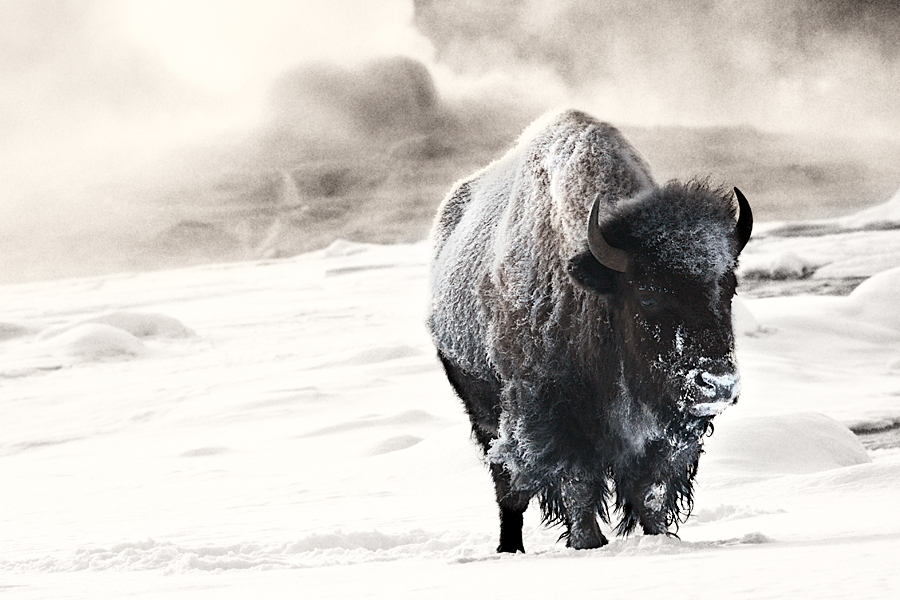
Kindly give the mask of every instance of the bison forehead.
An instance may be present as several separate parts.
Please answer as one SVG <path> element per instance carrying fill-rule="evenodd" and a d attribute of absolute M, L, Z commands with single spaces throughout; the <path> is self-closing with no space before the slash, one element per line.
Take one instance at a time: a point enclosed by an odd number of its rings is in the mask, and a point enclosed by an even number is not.
<path fill-rule="evenodd" d="M 630 253 L 638 263 L 642 264 L 650 271 L 660 273 L 673 272 L 691 279 L 709 282 L 717 281 L 722 275 L 735 268 L 736 261 L 731 249 L 732 241 L 730 231 L 719 222 L 708 222 L 682 223 L 675 227 L 637 227 L 631 231 L 638 242 Z"/>
<path fill-rule="evenodd" d="M 626 251 L 638 263 L 643 263 L 650 271 L 665 272 L 675 271 L 693 279 L 713 281 L 735 267 L 734 238 L 734 209 L 728 196 L 701 183 L 693 182 L 686 184 L 672 182 L 663 187 L 651 190 L 635 198 L 618 203 L 603 227 L 603 235 L 609 243 Z"/>

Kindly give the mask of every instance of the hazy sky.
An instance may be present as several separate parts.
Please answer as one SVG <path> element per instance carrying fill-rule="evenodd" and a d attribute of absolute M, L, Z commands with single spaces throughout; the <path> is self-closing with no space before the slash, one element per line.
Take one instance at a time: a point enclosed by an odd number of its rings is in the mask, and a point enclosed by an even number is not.
<path fill-rule="evenodd" d="M 157 56 L 175 73 L 214 91 L 230 92 L 248 88 L 259 88 L 279 73 L 299 63 L 312 60 L 357 61 L 374 55 L 400 53 L 421 53 L 428 43 L 411 28 L 413 5 L 405 0 L 268 1 L 212 0 L 131 0 L 123 10 L 123 31 L 153 55 Z"/>
<path fill-rule="evenodd" d="M 307 2 L 207 0 L 0 0 L 0 129 L 6 141 L 40 143 L 41 138 L 93 138 L 89 146 L 101 145 L 108 134 L 114 137 L 142 132 L 157 138 L 163 130 L 175 137 L 184 135 L 194 127 L 220 127 L 226 112 L 229 119 L 254 117 L 274 77 L 299 63 L 315 60 L 352 62 L 383 54 L 427 54 L 429 45 L 411 26 L 412 4 L 401 0 Z"/>

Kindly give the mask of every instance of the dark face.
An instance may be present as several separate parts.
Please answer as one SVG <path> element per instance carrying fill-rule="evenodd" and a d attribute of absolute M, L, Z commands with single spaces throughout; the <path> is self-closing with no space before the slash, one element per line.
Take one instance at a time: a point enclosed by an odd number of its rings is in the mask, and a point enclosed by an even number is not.
<path fill-rule="evenodd" d="M 624 368 L 624 377 L 632 394 L 661 411 L 675 410 L 699 417 L 714 416 L 736 401 L 740 390 L 740 379 L 735 361 L 731 305 L 736 286 L 736 279 L 732 269 L 710 279 L 677 275 L 635 264 L 625 272 L 616 274 L 615 290 L 610 297 L 611 320 Z"/>
<path fill-rule="evenodd" d="M 627 393 L 661 413 L 674 412 L 699 418 L 714 416 L 736 401 L 740 390 L 740 379 L 735 361 L 731 306 L 737 282 L 734 273 L 739 254 L 751 236 L 753 220 L 749 203 L 736 187 L 733 196 L 737 203 L 737 220 L 731 196 L 700 182 L 672 182 L 615 205 L 613 213 L 601 224 L 599 218 L 600 195 L 595 199 L 587 225 L 588 250 L 569 260 L 569 273 L 579 284 L 605 297 Z"/>

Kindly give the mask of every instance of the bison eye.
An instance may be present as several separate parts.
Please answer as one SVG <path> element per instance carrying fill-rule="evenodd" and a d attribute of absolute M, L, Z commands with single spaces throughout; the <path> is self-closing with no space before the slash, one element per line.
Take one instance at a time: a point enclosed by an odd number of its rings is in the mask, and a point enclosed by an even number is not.
<path fill-rule="evenodd" d="M 653 295 L 649 294 L 642 294 L 638 296 L 638 300 L 641 305 L 646 308 L 652 308 L 657 307 L 659 303 L 657 298 Z"/>

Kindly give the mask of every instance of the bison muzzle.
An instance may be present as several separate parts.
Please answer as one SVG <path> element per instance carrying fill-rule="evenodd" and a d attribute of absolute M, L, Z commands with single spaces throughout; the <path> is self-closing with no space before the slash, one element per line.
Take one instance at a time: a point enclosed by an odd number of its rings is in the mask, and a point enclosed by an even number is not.
<path fill-rule="evenodd" d="M 655 183 L 643 159 L 615 128 L 574 110 L 550 116 L 532 126 L 506 155 L 457 185 L 442 203 L 433 229 L 432 301 L 429 326 L 448 379 L 466 407 L 474 436 L 489 462 L 501 513 L 500 552 L 523 551 L 522 516 L 531 499 L 537 496 L 545 522 L 565 525 L 568 546 L 591 549 L 608 543 L 597 522 L 618 514 L 617 533 L 628 534 L 639 524 L 646 534 L 664 534 L 691 512 L 693 483 L 705 435 L 711 432 L 713 418 L 739 399 L 740 380 L 734 354 L 731 305 L 737 284 L 734 270 L 753 227 L 748 200 L 737 190 L 715 189 L 703 181 Z"/>

